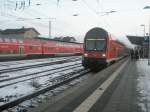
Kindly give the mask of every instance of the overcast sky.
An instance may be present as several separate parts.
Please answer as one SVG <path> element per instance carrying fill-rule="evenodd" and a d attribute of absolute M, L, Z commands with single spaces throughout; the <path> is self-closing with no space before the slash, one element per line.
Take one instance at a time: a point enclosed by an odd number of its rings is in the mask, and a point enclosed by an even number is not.
<path fill-rule="evenodd" d="M 143 10 L 143 6 L 150 5 L 150 0 L 79 0 L 75 1 L 69 0 L 60 0 L 59 4 L 57 4 L 57 0 L 30 0 L 31 2 L 29 5 L 29 0 L 0 0 L 0 15 L 1 13 L 0 20 L 0 29 L 13 28 L 19 28 L 23 26 L 28 27 L 34 27 L 43 35 L 48 35 L 48 23 L 49 19 L 47 18 L 53 18 L 49 20 L 53 21 L 52 22 L 52 35 L 55 36 L 68 35 L 77 37 L 80 40 L 82 40 L 86 32 L 93 27 L 101 27 L 105 29 L 109 32 L 110 32 L 117 37 L 124 39 L 125 34 L 126 35 L 143 35 L 143 27 L 139 26 L 144 23 L 146 26 L 146 32 L 148 32 L 148 22 L 150 15 L 150 10 Z M 118 12 L 116 12 L 112 13 L 107 15 L 107 14 L 102 12 L 108 12 L 113 10 Z M 25 7 L 21 5 L 21 1 L 25 1 Z M 42 18 L 41 20 L 37 20 L 33 18 Z M 77 16 L 73 16 L 74 14 L 79 15 Z M 38 6 L 36 4 L 42 4 Z M 20 1 L 20 3 L 18 2 L 16 1 Z M 23 19 L 18 19 L 21 18 Z M 20 21 L 23 20 L 25 21 Z"/>

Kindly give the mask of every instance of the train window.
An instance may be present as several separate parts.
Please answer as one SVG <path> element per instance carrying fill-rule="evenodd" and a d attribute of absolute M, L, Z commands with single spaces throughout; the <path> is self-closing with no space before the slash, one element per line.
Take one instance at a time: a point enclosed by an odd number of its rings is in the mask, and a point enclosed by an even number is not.
<path fill-rule="evenodd" d="M 14 53 L 13 50 L 10 50 L 9 53 L 12 54 Z"/>
<path fill-rule="evenodd" d="M 29 46 L 29 49 L 32 50 L 33 48 L 33 46 Z"/>
<path fill-rule="evenodd" d="M 106 41 L 103 39 L 90 39 L 86 40 L 86 50 L 105 50 Z"/>
<path fill-rule="evenodd" d="M 15 50 L 12 51 L 14 52 L 12 53 L 17 54 L 17 51 Z"/>
<path fill-rule="evenodd" d="M 54 47 L 49 47 L 48 49 L 49 51 L 54 49 Z"/>
<path fill-rule="evenodd" d="M 6 38 L 5 37 L 5 42 L 10 42 L 10 39 Z"/>
<path fill-rule="evenodd" d="M 23 40 L 18 40 L 19 43 L 23 43 Z"/>
<path fill-rule="evenodd" d="M 3 42 L 3 40 L 4 39 L 0 38 L 0 42 Z"/>
<path fill-rule="evenodd" d="M 12 42 L 16 43 L 18 41 L 16 39 L 12 39 Z"/>

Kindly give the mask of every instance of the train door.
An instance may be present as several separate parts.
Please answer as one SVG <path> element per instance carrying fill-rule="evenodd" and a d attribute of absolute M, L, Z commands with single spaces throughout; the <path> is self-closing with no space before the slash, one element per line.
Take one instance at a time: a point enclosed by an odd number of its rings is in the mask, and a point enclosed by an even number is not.
<path fill-rule="evenodd" d="M 24 55 L 24 46 L 19 46 L 19 55 L 22 56 Z"/>

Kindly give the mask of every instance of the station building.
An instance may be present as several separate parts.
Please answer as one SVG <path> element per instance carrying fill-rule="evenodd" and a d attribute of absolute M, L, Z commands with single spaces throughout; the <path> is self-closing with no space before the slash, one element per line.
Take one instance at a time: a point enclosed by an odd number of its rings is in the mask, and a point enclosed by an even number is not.
<path fill-rule="evenodd" d="M 3 38 L 35 38 L 39 36 L 41 34 L 34 28 L 25 28 L 23 27 L 19 29 L 12 29 L 0 30 L 0 37 Z"/>

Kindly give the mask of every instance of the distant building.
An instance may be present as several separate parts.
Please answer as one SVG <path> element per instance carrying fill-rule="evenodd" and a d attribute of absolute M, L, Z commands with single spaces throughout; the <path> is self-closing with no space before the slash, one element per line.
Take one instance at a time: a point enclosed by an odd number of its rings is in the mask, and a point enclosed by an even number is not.
<path fill-rule="evenodd" d="M 0 31 L 0 37 L 5 38 L 34 38 L 39 37 L 37 36 L 41 34 L 35 29 L 33 28 L 24 28 L 24 27 L 20 29 L 8 29 Z"/>

